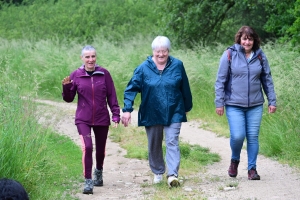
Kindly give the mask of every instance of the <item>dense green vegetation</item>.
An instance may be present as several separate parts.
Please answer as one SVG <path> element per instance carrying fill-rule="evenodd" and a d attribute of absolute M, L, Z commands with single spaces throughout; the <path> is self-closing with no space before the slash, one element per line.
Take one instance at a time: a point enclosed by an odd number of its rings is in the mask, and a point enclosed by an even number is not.
<path fill-rule="evenodd" d="M 0 174 L 0 178 L 6 177 L 17 180 L 23 184 L 31 199 L 59 199 L 63 196 L 63 199 L 72 199 L 72 193 L 77 190 L 81 179 L 81 165 L 80 161 L 81 155 L 79 147 L 74 144 L 70 139 L 53 132 L 49 127 L 40 125 L 37 120 L 42 118 L 36 111 L 37 104 L 33 103 L 31 97 L 22 99 L 19 94 L 22 89 L 22 81 L 18 75 L 19 71 L 13 71 L 13 66 L 4 63 L 3 56 L 0 57 L 1 64 L 1 74 L 6 74 L 9 76 L 2 76 L 0 80 Z M 15 79 L 12 82 L 11 78 Z"/>
<path fill-rule="evenodd" d="M 86 40 L 89 42 L 97 35 L 102 36 L 106 39 L 116 44 L 122 40 L 134 37 L 137 34 L 145 35 L 146 34 L 155 35 L 159 34 L 168 35 L 176 45 L 192 47 L 200 43 L 206 45 L 210 45 L 218 43 L 231 43 L 233 40 L 233 36 L 238 28 L 243 25 L 249 25 L 255 28 L 264 41 L 279 39 L 282 41 L 290 41 L 298 45 L 300 41 L 299 31 L 300 11 L 299 13 L 300 0 L 243 0 L 239 1 L 229 0 L 175 0 L 171 1 L 167 0 L 114 0 L 112 1 L 104 0 L 11 0 L 0 1 L 0 6 L 1 10 L 0 15 L 0 36 L 10 39 L 20 38 L 33 39 L 55 39 L 67 41 L 75 41 L 82 42 Z"/>
<path fill-rule="evenodd" d="M 233 39 L 234 34 L 241 25 L 253 25 L 264 39 L 263 49 L 269 59 L 278 99 L 278 109 L 276 114 L 264 113 L 260 138 L 260 152 L 283 162 L 299 168 L 300 137 L 299 122 L 299 66 L 299 11 L 300 0 L 281 1 L 277 0 L 235 1 L 209 1 L 178 0 L 173 1 L 143 0 L 100 0 L 96 1 L 86 0 L 16 0 L 7 5 L 1 1 L 0 24 L 0 71 L 2 75 L 0 82 L 0 176 L 14 178 L 23 183 L 33 199 L 42 199 L 43 195 L 49 197 L 43 199 L 55 199 L 64 192 L 66 178 L 71 181 L 81 175 L 80 150 L 66 138 L 59 136 L 47 127 L 42 127 L 37 123 L 36 106 L 30 103 L 32 98 L 43 98 L 61 101 L 61 80 L 82 63 L 79 57 L 81 49 L 85 44 L 91 44 L 97 49 L 98 63 L 108 69 L 112 75 L 116 86 L 120 105 L 123 105 L 123 91 L 134 70 L 151 52 L 150 44 L 157 34 L 166 34 L 174 44 L 171 54 L 184 62 L 193 93 L 194 107 L 189 115 L 189 119 L 199 119 L 207 123 L 202 127 L 229 136 L 226 117 L 219 117 L 215 114 L 214 99 L 214 82 L 220 56 Z M 64 154 L 71 159 L 58 159 Z M 20 99 L 26 95 L 27 100 Z M 135 105 L 139 103 L 138 96 Z"/>
<path fill-rule="evenodd" d="M 61 41 L 72 42 L 76 41 L 81 42 L 87 41 L 90 42 L 95 35 L 103 36 L 107 39 L 116 43 L 120 42 L 125 38 L 131 37 L 137 33 L 142 34 L 153 34 L 157 33 L 155 23 L 157 19 L 153 10 L 155 6 L 155 1 L 147 0 L 143 1 L 129 0 L 115 0 L 111 1 L 103 0 L 35 0 L 24 0 L 16 6 L 9 4 L 2 4 L 2 9 L 0 13 L 0 36 L 10 39 L 23 38 L 35 40 L 36 39 L 52 39 Z"/>

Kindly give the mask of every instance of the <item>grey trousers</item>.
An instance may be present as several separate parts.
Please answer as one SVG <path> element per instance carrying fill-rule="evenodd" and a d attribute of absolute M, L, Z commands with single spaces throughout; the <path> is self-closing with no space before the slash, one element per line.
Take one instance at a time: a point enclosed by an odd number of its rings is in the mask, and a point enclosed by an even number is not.
<path fill-rule="evenodd" d="M 181 123 L 174 123 L 169 126 L 158 125 L 145 127 L 148 139 L 148 154 L 149 164 L 151 169 L 154 174 L 164 174 L 166 170 L 165 169 L 165 164 L 164 162 L 162 145 L 165 131 L 166 153 L 166 157 L 165 155 L 167 170 L 167 176 L 175 175 L 177 178 L 180 164 L 179 136 L 181 127 Z"/>

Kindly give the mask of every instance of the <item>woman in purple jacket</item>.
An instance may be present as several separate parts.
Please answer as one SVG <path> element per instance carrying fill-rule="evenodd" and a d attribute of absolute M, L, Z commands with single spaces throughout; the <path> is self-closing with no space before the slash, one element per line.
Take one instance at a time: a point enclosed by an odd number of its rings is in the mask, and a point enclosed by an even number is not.
<path fill-rule="evenodd" d="M 78 96 L 78 100 L 75 121 L 82 143 L 82 148 L 83 154 L 82 158 L 83 166 L 83 171 L 85 179 L 85 183 L 83 193 L 86 194 L 93 194 L 93 186 L 103 186 L 103 181 L 102 177 L 103 165 L 105 154 L 105 148 L 110 122 L 110 117 L 107 105 L 108 104 L 112 114 L 112 120 L 116 128 L 120 120 L 120 110 L 113 81 L 109 72 L 104 68 L 96 64 L 96 51 L 94 47 L 90 46 L 86 46 L 82 49 L 81 58 L 84 64 L 70 74 L 72 75 L 65 77 L 62 81 L 63 92 L 62 95 L 65 102 L 73 102 L 77 92 Z M 92 181 L 92 173 L 93 157 L 92 159 L 93 146 L 91 134 L 91 130 L 92 128 L 95 136 L 96 162 L 96 167 L 93 175 L 94 179 Z"/>

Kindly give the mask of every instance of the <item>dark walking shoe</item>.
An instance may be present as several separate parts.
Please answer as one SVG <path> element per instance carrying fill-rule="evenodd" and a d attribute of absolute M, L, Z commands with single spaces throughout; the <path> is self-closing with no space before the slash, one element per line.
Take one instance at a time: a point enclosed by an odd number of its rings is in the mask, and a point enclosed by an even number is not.
<path fill-rule="evenodd" d="M 83 194 L 93 194 L 93 180 L 91 179 L 85 179 L 84 190 L 83 189 Z"/>
<path fill-rule="evenodd" d="M 168 185 L 170 188 L 173 187 L 179 187 L 180 185 L 180 183 L 177 177 L 173 175 L 172 175 L 168 177 Z"/>
<path fill-rule="evenodd" d="M 260 180 L 260 177 L 257 173 L 256 169 L 252 168 L 253 169 L 248 170 L 248 180 Z"/>
<path fill-rule="evenodd" d="M 103 169 L 99 170 L 95 168 L 93 175 L 94 175 L 94 179 L 93 182 L 94 186 L 103 186 L 102 170 Z"/>
<path fill-rule="evenodd" d="M 233 160 L 232 158 L 230 166 L 228 170 L 228 175 L 231 177 L 236 177 L 238 173 L 238 166 L 240 161 L 236 160 Z"/>

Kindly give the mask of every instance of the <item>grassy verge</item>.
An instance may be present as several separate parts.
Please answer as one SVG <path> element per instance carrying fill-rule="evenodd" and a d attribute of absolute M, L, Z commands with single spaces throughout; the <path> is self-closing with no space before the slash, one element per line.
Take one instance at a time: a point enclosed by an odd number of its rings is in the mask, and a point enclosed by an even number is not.
<path fill-rule="evenodd" d="M 80 178 L 82 174 L 81 157 L 81 150 L 68 138 L 58 134 L 48 127 L 43 126 L 38 123 L 39 116 L 36 115 L 36 105 L 29 99 L 20 98 L 18 86 L 15 85 L 5 77 L 2 77 L 0 87 L 0 174 L 0 178 L 8 178 L 17 180 L 24 186 L 29 195 L 30 199 L 48 199 L 52 200 L 61 199 L 75 199 L 74 194 L 78 192 Z"/>
<path fill-rule="evenodd" d="M 198 173 L 204 170 L 204 166 L 211 164 L 220 160 L 219 155 L 209 152 L 209 149 L 202 147 L 198 145 L 191 145 L 184 142 L 180 142 L 181 161 L 179 173 L 180 174 L 179 178 L 183 187 L 186 184 L 194 183 L 195 184 L 201 182 L 201 178 L 197 176 Z M 118 142 L 123 149 L 124 147 L 127 151 L 126 157 L 131 158 L 135 158 L 147 160 L 148 158 L 147 142 L 147 138 L 146 133 L 144 127 L 130 126 L 126 128 L 121 126 L 116 129 L 110 129 L 110 139 L 115 142 Z M 201 193 L 197 191 L 191 192 L 183 192 L 182 188 L 174 188 L 171 190 L 166 186 L 167 180 L 164 178 L 163 182 L 157 185 L 153 185 L 148 183 L 143 184 L 142 187 L 146 188 L 150 188 L 154 187 L 155 189 L 154 193 L 151 193 L 151 199 L 201 199 Z M 164 143 L 163 142 L 163 146 L 164 156 L 166 149 Z"/>

